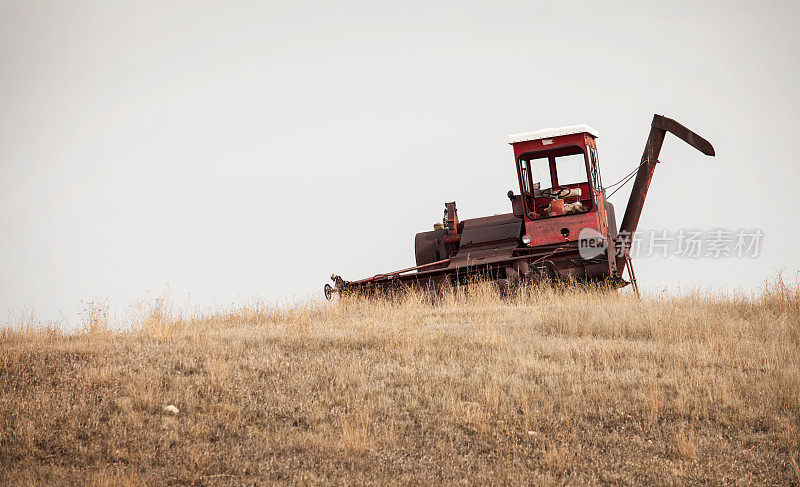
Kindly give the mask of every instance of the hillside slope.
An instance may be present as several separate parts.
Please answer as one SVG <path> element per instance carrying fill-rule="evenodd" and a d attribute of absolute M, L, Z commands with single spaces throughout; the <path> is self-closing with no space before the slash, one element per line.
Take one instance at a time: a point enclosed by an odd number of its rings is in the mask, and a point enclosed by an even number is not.
<path fill-rule="evenodd" d="M 800 293 L 779 283 L 752 298 L 712 297 L 701 294 L 643 300 L 598 290 L 531 289 L 503 299 L 484 286 L 431 304 L 418 294 L 391 301 L 353 300 L 275 308 L 256 305 L 211 313 L 179 313 L 160 300 L 134 313 L 132 330 L 110 332 L 102 305 L 86 308 L 83 332 L 66 335 L 31 325 L 0 333 L 0 481 L 6 484 L 176 484 L 229 485 L 260 482 L 376 484 L 472 483 L 477 484 L 679 483 L 696 482 L 783 485 L 800 482 Z M 163 409 L 174 404 L 177 414 Z"/>

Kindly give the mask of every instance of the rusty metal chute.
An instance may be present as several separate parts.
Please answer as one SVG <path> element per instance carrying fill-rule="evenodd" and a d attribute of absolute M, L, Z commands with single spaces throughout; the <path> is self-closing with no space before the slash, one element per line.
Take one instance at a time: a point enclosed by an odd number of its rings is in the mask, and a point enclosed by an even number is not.
<path fill-rule="evenodd" d="M 678 122 L 670 118 L 655 114 L 651 124 L 651 128 L 622 222 L 619 229 L 619 234 L 624 235 L 628 242 L 621 242 L 624 247 L 622 252 L 626 252 L 630 247 L 633 236 L 637 228 L 649 187 L 667 131 L 671 133 L 706 155 L 715 156 L 714 147 L 705 139 Z M 617 257 L 617 265 L 618 273 L 623 273 L 626 261 L 623 253 Z"/>

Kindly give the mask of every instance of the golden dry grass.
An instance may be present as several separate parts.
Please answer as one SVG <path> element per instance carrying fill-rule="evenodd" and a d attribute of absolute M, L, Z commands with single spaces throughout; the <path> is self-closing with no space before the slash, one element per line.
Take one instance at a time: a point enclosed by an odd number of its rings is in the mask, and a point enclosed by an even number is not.
<path fill-rule="evenodd" d="M 306 484 L 681 484 L 798 484 L 800 478 L 800 290 L 779 280 L 754 297 L 716 297 L 701 293 L 641 300 L 600 289 L 527 289 L 505 298 L 483 285 L 433 301 L 414 293 L 391 300 L 353 299 L 279 307 L 256 304 L 210 313 L 179 311 L 165 298 L 133 308 L 127 331 L 112 331 L 104 302 L 86 303 L 79 332 L 67 334 L 37 323 L 34 315 L 24 316 L 0 334 L 0 480 L 7 484 L 174 484 L 229 485 L 271 483 Z M 179 409 L 178 415 L 163 410 L 171 403 Z"/>

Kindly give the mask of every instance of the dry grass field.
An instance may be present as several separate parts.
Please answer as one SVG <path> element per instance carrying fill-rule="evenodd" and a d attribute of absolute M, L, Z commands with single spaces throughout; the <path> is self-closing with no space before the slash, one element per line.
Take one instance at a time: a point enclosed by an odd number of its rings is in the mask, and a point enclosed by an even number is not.
<path fill-rule="evenodd" d="M 755 296 L 714 296 L 698 293 L 642 299 L 599 289 L 530 288 L 502 298 L 485 285 L 431 302 L 415 294 L 384 300 L 352 299 L 278 307 L 258 305 L 204 313 L 181 310 L 160 299 L 132 309 L 126 330 L 114 331 L 104 303 L 85 303 L 80 332 L 64 333 L 22 316 L 0 333 L 0 483 L 18 485 L 65 484 L 99 485 L 383 484 L 798 484 L 800 480 L 800 289 L 776 281 Z M 174 404 L 178 413 L 163 409 Z"/>

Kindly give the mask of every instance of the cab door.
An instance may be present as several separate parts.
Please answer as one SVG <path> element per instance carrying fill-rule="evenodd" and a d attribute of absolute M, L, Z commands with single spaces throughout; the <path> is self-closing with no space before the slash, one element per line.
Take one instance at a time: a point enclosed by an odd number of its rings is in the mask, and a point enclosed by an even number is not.
<path fill-rule="evenodd" d="M 591 145 L 587 144 L 587 157 L 589 166 L 590 184 L 595 207 L 598 215 L 598 224 L 599 232 L 605 236 L 609 235 L 608 230 L 608 217 L 606 207 L 605 194 L 600 177 L 597 149 Z"/>

